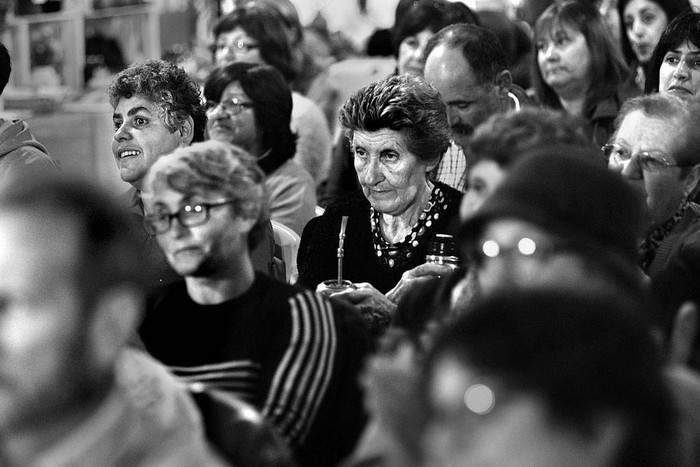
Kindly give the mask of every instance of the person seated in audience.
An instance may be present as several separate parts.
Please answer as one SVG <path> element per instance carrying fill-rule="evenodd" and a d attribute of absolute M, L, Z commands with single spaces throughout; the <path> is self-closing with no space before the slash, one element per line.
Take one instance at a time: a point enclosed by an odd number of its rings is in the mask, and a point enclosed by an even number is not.
<path fill-rule="evenodd" d="M 514 84 L 507 66 L 506 55 L 496 36 L 491 31 L 473 24 L 456 24 L 443 29 L 431 38 L 426 46 L 424 56 L 424 76 L 440 93 L 441 97 L 447 108 L 448 118 L 453 143 L 436 168 L 434 178 L 460 191 L 466 190 L 467 171 L 473 162 L 470 155 L 463 151 L 476 126 L 482 123 L 491 115 L 513 109 L 517 110 L 528 101 L 524 91 Z"/>
<path fill-rule="evenodd" d="M 463 3 L 440 0 L 428 2 L 403 2 L 408 4 L 404 12 L 398 13 L 402 8 L 401 1 L 397 8 L 397 22 L 393 29 L 394 54 L 396 61 L 395 74 L 407 74 L 419 77 L 423 75 L 423 56 L 429 39 L 444 27 L 458 23 L 478 24 L 478 17 Z M 332 163 L 323 198 L 324 206 L 359 188 L 352 161 L 352 157 L 349 141 L 340 133 L 332 155 Z M 447 151 L 460 151 L 453 144 Z M 354 79 L 352 85 L 361 80 Z M 372 63 L 372 69 L 379 68 Z M 363 87 L 358 85 L 355 89 Z M 334 118 L 338 112 L 333 113 Z"/>
<path fill-rule="evenodd" d="M 296 147 L 296 137 L 290 129 L 290 118 L 292 111 L 292 101 L 291 92 L 281 73 L 271 66 L 237 62 L 220 67 L 212 71 L 204 84 L 204 94 L 208 117 L 207 132 L 209 138 L 237 145 L 256 157 L 260 167 L 266 175 L 265 184 L 269 199 L 270 218 L 285 225 L 300 234 L 308 221 L 315 216 L 316 198 L 315 184 L 310 174 L 293 159 Z"/>
<path fill-rule="evenodd" d="M 312 219 L 304 229 L 298 254 L 299 284 L 312 289 L 325 280 L 337 278 L 338 264 L 337 253 L 339 233 L 343 216 L 348 216 L 344 245 L 343 276 L 357 285 L 356 289 L 336 294 L 359 308 L 368 320 L 380 329 L 388 324 L 397 302 L 411 282 L 451 271 L 447 265 L 431 265 L 418 277 L 409 272 L 425 262 L 427 244 L 435 235 L 449 232 L 451 221 L 457 217 L 461 194 L 443 183 L 430 181 L 427 174 L 436 166 L 449 143 L 449 132 L 445 107 L 437 90 L 422 80 L 406 75 L 390 77 L 361 89 L 346 102 L 340 112 L 340 120 L 351 142 L 355 167 L 362 189 L 328 206 L 322 216 Z"/>
<path fill-rule="evenodd" d="M 698 56 L 700 56 L 700 13 L 689 11 L 679 15 L 669 23 L 661 36 L 648 66 L 648 75 L 645 87 L 645 93 L 673 94 L 682 99 L 687 100 L 691 99 L 697 95 L 700 88 L 700 77 L 698 63 Z"/>
<path fill-rule="evenodd" d="M 624 104 L 618 118 L 617 129 L 610 143 L 604 147 L 610 169 L 618 173 L 645 198 L 648 220 L 639 251 L 639 262 L 644 272 L 652 277 L 666 266 L 670 258 L 683 243 L 683 236 L 697 225 L 700 218 L 700 206 L 691 201 L 700 180 L 700 135 L 697 131 L 700 120 L 700 103 L 693 101 L 684 101 L 674 96 L 654 94 L 633 99 Z"/>
<path fill-rule="evenodd" d="M 113 109 L 114 134 L 111 147 L 121 178 L 132 186 L 122 197 L 136 223 L 143 225 L 143 204 L 141 198 L 141 189 L 146 173 L 155 161 L 176 149 L 204 139 L 207 122 L 206 111 L 201 98 L 201 91 L 197 83 L 179 66 L 160 60 L 152 60 L 133 65 L 116 75 L 108 90 L 109 99 Z M 142 244 L 145 265 L 152 271 L 147 278 L 148 283 L 155 286 L 175 282 L 180 276 L 171 268 L 153 236 L 144 230 Z M 254 264 L 257 269 L 278 277 L 282 275 L 274 267 L 274 239 L 271 225 L 267 225 L 265 236 L 253 253 Z"/>
<path fill-rule="evenodd" d="M 623 28 L 623 32 L 620 37 L 623 52 L 628 63 L 635 73 L 634 77 L 635 83 L 639 89 L 643 91 L 645 87 L 648 65 L 661 36 L 668 24 L 681 13 L 691 8 L 688 0 L 619 0 L 616 5 Z"/>
<path fill-rule="evenodd" d="M 637 297 L 628 297 L 611 287 L 584 291 L 575 286 L 562 289 L 504 290 L 483 300 L 437 336 L 424 370 L 423 387 L 429 415 L 423 439 L 426 466 L 521 465 L 552 466 L 687 466 L 678 436 L 679 423 L 673 397 L 663 374 L 663 361 L 651 334 L 649 322 Z"/>
<path fill-rule="evenodd" d="M 288 35 L 288 28 L 282 15 L 277 8 L 264 1 L 252 1 L 237 7 L 230 13 L 220 18 L 213 29 L 214 40 L 213 51 L 214 65 L 219 66 L 240 62 L 249 62 L 269 65 L 277 69 L 288 83 L 293 81 L 298 75 Z M 330 131 L 322 111 L 314 102 L 297 92 L 292 92 L 292 107 L 291 122 L 292 130 L 299 136 L 294 160 L 309 172 L 318 186 L 326 179 L 331 156 L 331 138 Z"/>
<path fill-rule="evenodd" d="M 0 186 L 8 182 L 9 178 L 25 171 L 35 173 L 40 170 L 54 171 L 58 168 L 58 164 L 50 155 L 44 145 L 37 141 L 31 133 L 28 125 L 24 120 L 16 118 L 12 119 L 0 118 Z M 9 82 L 11 71 L 11 60 L 8 49 L 0 41 L 0 96 Z"/>
<path fill-rule="evenodd" d="M 629 84 L 630 71 L 604 20 L 595 7 L 588 2 L 567 0 L 552 4 L 540 16 L 536 23 L 534 42 L 537 51 L 533 56 L 532 81 L 537 98 L 542 105 L 557 109 L 563 109 L 572 116 L 581 118 L 587 122 L 589 135 L 594 144 L 599 147 L 606 143 L 614 131 L 614 120 L 623 101 L 640 93 Z"/>
<path fill-rule="evenodd" d="M 512 111 L 494 115 L 477 127 L 467 146 L 468 153 L 475 159 L 468 173 L 467 183 L 460 209 L 460 220 L 465 220 L 473 214 L 502 182 L 511 166 L 528 150 L 544 146 L 563 144 L 585 147 L 592 145 L 580 123 L 564 112 L 530 106 L 516 112 Z M 599 164 L 603 165 L 604 160 L 596 160 Z"/>
<path fill-rule="evenodd" d="M 185 279 L 159 289 L 152 297 L 139 334 L 147 350 L 157 359 L 167 365 L 180 380 L 188 384 L 209 386 L 239 397 L 255 406 L 278 431 L 294 452 L 301 465 L 334 465 L 352 449 L 365 420 L 357 375 L 369 346 L 366 328 L 354 310 L 334 304 L 311 292 L 275 280 L 254 270 L 249 256 L 267 219 L 264 177 L 254 157 L 237 147 L 218 141 L 208 141 L 183 148 L 157 161 L 150 170 L 144 185 L 145 219 L 171 265 Z"/>
<path fill-rule="evenodd" d="M 140 320 L 145 298 L 137 234 L 125 211 L 103 191 L 73 177 L 33 174 L 12 180 L 0 190 L 0 294 L 3 314 L 0 323 L 0 433 L 0 455 L 3 465 L 85 466 L 222 465 L 206 444 L 199 416 L 191 398 L 163 367 L 141 351 L 127 347 Z"/>

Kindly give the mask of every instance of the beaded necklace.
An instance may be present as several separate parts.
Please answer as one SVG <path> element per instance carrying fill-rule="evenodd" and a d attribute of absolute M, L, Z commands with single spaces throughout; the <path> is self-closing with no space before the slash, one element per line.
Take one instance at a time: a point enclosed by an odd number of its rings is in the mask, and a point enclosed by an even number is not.
<path fill-rule="evenodd" d="M 426 231 L 430 229 L 448 207 L 444 193 L 439 187 L 435 186 L 432 190 L 428 205 L 421 213 L 417 222 L 403 241 L 393 244 L 386 241 L 381 233 L 380 222 L 380 213 L 370 207 L 370 218 L 374 251 L 379 260 L 391 268 L 403 266 L 416 256 L 416 251 L 425 237 Z"/>

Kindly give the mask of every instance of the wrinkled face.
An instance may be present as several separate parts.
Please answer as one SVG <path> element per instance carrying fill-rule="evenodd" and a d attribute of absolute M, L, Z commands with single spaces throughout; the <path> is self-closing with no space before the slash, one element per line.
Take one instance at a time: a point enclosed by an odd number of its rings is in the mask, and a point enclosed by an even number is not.
<path fill-rule="evenodd" d="M 682 169 L 678 167 L 664 167 L 658 166 L 650 167 L 646 164 L 640 164 L 639 160 L 642 153 L 647 152 L 644 156 L 676 163 L 672 141 L 677 138 L 678 122 L 667 121 L 646 116 L 641 110 L 630 112 L 623 120 L 612 141 L 631 153 L 632 157 L 628 162 L 617 164 L 611 158 L 609 168 L 620 173 L 632 186 L 643 194 L 650 216 L 652 226 L 658 225 L 670 218 L 679 207 L 692 180 L 690 176 L 682 177 Z"/>
<path fill-rule="evenodd" d="M 160 108 L 152 102 L 141 96 L 137 95 L 130 98 L 123 98 L 119 100 L 113 112 L 114 133 L 111 148 L 119 170 L 121 179 L 140 190 L 147 171 L 160 156 L 170 153 L 180 145 L 182 137 L 180 132 L 170 130 L 159 115 Z"/>
<path fill-rule="evenodd" d="M 537 43 L 537 58 L 539 69 L 543 79 L 558 95 L 579 96 L 584 94 L 589 84 L 589 77 L 591 73 L 591 55 L 585 38 L 582 33 L 569 27 L 563 26 L 560 30 L 554 31 L 548 36 L 541 38 Z"/>
<path fill-rule="evenodd" d="M 500 184 L 506 174 L 504 170 L 495 161 L 488 159 L 483 159 L 476 162 L 469 171 L 467 188 L 462 199 L 460 210 L 460 218 L 464 220 L 473 214 Z"/>
<path fill-rule="evenodd" d="M 694 44 L 690 42 L 685 42 L 670 50 L 665 54 L 659 70 L 659 94 L 672 94 L 682 99 L 689 99 L 697 95 L 700 88 L 700 49 Z"/>
<path fill-rule="evenodd" d="M 399 46 L 397 61 L 397 66 L 399 74 L 408 74 L 414 76 L 423 76 L 422 56 L 428 41 L 434 33 L 430 30 L 424 30 L 403 39 Z"/>
<path fill-rule="evenodd" d="M 223 196 L 215 194 L 205 195 L 186 195 L 171 188 L 157 172 L 148 178 L 148 192 L 143 196 L 145 216 L 166 216 L 185 211 L 205 209 L 209 212 L 207 220 L 195 226 L 185 226 L 179 219 L 171 218 L 169 229 L 162 233 L 156 233 L 156 238 L 169 263 L 176 272 L 182 276 L 203 277 L 213 277 L 218 275 L 234 273 L 243 260 L 249 256 L 247 240 L 248 233 L 252 227 L 253 221 L 243 219 L 235 215 L 231 204 L 223 204 L 209 207 L 204 205 L 230 201 Z"/>
<path fill-rule="evenodd" d="M 448 111 L 448 122 L 452 131 L 452 137 L 460 146 L 465 147 L 475 127 L 482 123 L 493 114 L 506 109 L 505 105 L 499 95 L 499 87 L 493 82 L 484 84 L 479 82 L 471 66 L 459 50 L 440 45 L 433 49 L 426 59 L 424 73 L 425 79 L 429 82 L 439 91 Z"/>
<path fill-rule="evenodd" d="M 210 139 L 238 145 L 252 154 L 259 155 L 262 136 L 256 123 L 253 102 L 242 89 L 240 82 L 235 81 L 228 85 L 223 91 L 220 102 L 207 102 L 207 131 Z"/>
<path fill-rule="evenodd" d="M 216 38 L 214 54 L 215 65 L 219 66 L 232 63 L 245 62 L 265 64 L 260 52 L 259 44 L 240 27 L 237 27 L 229 31 L 222 33 Z"/>
<path fill-rule="evenodd" d="M 430 415 L 423 439 L 423 445 L 426 456 L 424 465 L 434 467 L 500 466 L 504 467 L 529 466 L 547 467 L 570 466 L 609 466 L 608 451 L 596 446 L 585 438 L 553 421 L 550 412 L 543 399 L 531 394 L 510 389 L 493 378 L 486 377 L 451 355 L 444 355 L 439 357 L 432 371 L 428 389 Z"/>
<path fill-rule="evenodd" d="M 570 245 L 565 244 L 540 227 L 529 222 L 513 218 L 502 218 L 488 221 L 474 247 L 473 255 L 476 261 L 476 275 L 480 293 L 487 293 L 497 289 L 513 287 L 526 287 L 559 285 L 564 286 L 568 285 L 573 287 L 582 283 L 591 283 L 591 273 L 583 258 L 572 249 Z"/>
<path fill-rule="evenodd" d="M 429 165 L 410 152 L 401 133 L 388 129 L 382 129 L 374 132 L 355 131 L 353 137 L 351 145 L 354 156 L 354 166 L 364 194 L 374 209 L 381 213 L 396 216 L 400 215 L 420 201 L 420 196 L 428 189 L 426 173 L 433 168 L 434 164 Z"/>
<path fill-rule="evenodd" d="M 75 225 L 69 220 L 39 220 L 36 213 L 29 214 L 17 211 L 3 211 L 0 220 L 0 332 L 0 431 L 5 432 L 24 429 L 66 416 L 83 402 L 80 397 L 90 392 L 91 373 L 98 373 L 90 362 L 86 333 L 87 325 L 81 313 L 81 299 L 76 281 L 80 235 Z"/>
<path fill-rule="evenodd" d="M 656 2 L 649 0 L 632 0 L 624 7 L 623 18 L 623 24 L 632 49 L 637 59 L 641 64 L 645 64 L 650 60 L 654 50 L 664 30 L 668 23 L 668 19 L 665 12 Z"/>

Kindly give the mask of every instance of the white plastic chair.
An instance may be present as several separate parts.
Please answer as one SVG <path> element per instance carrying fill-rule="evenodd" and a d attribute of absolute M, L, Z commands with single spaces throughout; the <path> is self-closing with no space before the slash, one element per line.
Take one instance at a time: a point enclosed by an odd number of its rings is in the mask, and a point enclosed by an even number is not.
<path fill-rule="evenodd" d="M 301 237 L 290 228 L 279 222 L 271 220 L 273 231 L 274 239 L 276 246 L 276 256 L 279 256 L 284 261 L 286 281 L 289 283 L 295 283 L 298 275 L 296 260 Z"/>

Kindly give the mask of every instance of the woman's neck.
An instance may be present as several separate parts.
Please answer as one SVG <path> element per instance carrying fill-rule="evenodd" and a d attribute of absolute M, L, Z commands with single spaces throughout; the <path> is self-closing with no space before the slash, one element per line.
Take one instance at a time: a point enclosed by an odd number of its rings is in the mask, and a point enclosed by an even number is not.
<path fill-rule="evenodd" d="M 420 215 L 427 206 L 432 192 L 433 186 L 431 182 L 426 182 L 416 197 L 416 201 L 409 206 L 403 213 L 397 215 L 381 214 L 379 218 L 379 223 L 382 235 L 386 241 L 393 244 L 400 242 L 408 235 L 419 220 Z"/>
<path fill-rule="evenodd" d="M 253 283 L 255 278 L 255 274 L 252 262 L 248 260 L 237 266 L 234 270 L 230 270 L 218 275 L 206 277 L 199 277 L 191 276 L 185 277 L 186 286 L 190 298 L 196 303 L 203 305 L 215 305 L 235 298 L 241 295 L 249 289 Z"/>
<path fill-rule="evenodd" d="M 556 91 L 557 95 L 562 106 L 567 113 L 573 116 L 579 117 L 583 116 L 587 92 L 587 87 L 571 86 Z"/>

